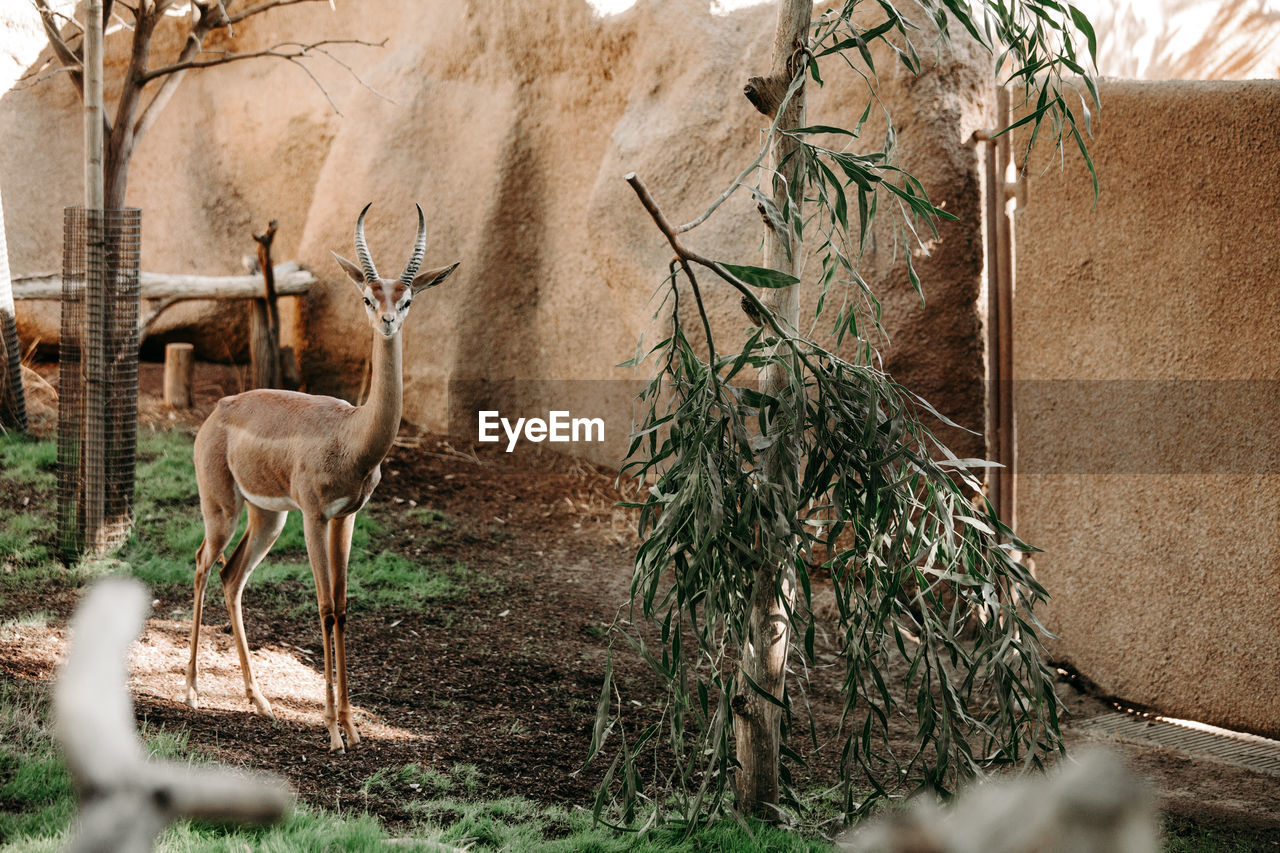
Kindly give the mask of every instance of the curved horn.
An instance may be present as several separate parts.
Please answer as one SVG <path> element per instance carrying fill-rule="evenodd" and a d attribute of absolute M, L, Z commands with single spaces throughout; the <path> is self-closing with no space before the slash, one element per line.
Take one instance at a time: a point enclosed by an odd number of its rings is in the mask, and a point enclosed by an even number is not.
<path fill-rule="evenodd" d="M 406 286 L 411 286 L 425 255 L 426 239 L 425 219 L 421 206 L 416 204 L 419 222 L 417 235 L 412 256 L 399 280 Z"/>
<path fill-rule="evenodd" d="M 380 278 L 371 258 L 364 235 L 364 221 L 366 213 L 371 206 L 371 202 L 364 207 L 359 215 L 355 229 L 355 248 L 357 256 L 367 282 L 372 283 L 377 282 Z"/>

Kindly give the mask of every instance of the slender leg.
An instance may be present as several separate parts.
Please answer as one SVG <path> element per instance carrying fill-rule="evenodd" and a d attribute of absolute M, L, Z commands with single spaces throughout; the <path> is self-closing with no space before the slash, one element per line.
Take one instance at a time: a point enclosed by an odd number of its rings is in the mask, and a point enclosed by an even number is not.
<path fill-rule="evenodd" d="M 332 599 L 334 606 L 334 636 L 338 721 L 346 736 L 348 749 L 356 746 L 361 740 L 351 717 L 351 712 L 349 703 L 345 651 L 345 635 L 348 561 L 355 518 L 355 513 L 347 516 L 332 519 L 329 523 L 329 552 L 333 589 Z"/>
<path fill-rule="evenodd" d="M 323 640 L 325 689 L 325 722 L 330 738 L 330 752 L 345 752 L 336 716 L 333 677 L 333 639 L 335 620 L 328 556 L 328 523 L 320 514 L 304 514 L 304 529 L 307 548 L 315 582 Z"/>
<path fill-rule="evenodd" d="M 205 593 L 208 574 L 214 563 L 223 560 L 223 553 L 233 534 L 241 509 L 242 501 L 234 486 L 229 469 L 213 467 L 201 467 L 199 453 L 197 453 L 197 471 L 205 531 L 204 540 L 197 551 L 192 622 L 190 638 L 190 653 L 186 681 L 186 703 L 193 708 L 198 708 L 197 669 L 197 654 Z"/>
<path fill-rule="evenodd" d="M 250 575 L 273 545 L 282 530 L 287 517 L 287 512 L 271 512 L 249 504 L 246 532 L 221 572 L 221 582 L 245 685 L 245 694 L 259 714 L 273 719 L 274 715 L 258 688 L 252 672 L 248 646 L 243 625 L 241 598 L 244 587 Z"/>
<path fill-rule="evenodd" d="M 194 581 L 194 596 L 192 622 L 190 637 L 190 653 L 186 676 L 186 704 L 193 708 L 199 708 L 197 682 L 197 654 L 203 607 L 208 574 L 214 562 L 222 559 L 222 552 L 233 532 L 233 525 L 217 525 L 220 529 L 211 531 L 209 524 L 206 520 L 206 536 L 196 554 L 196 569 Z M 224 534 L 222 527 L 227 528 Z"/>

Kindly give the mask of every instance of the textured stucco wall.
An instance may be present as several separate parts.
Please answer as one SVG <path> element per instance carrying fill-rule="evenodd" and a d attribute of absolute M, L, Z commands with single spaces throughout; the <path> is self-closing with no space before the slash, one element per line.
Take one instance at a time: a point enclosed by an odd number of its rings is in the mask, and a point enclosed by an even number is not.
<path fill-rule="evenodd" d="M 1019 464 L 1019 528 L 1026 539 L 1046 551 L 1035 556 L 1036 570 L 1054 596 L 1045 621 L 1061 638 L 1050 650 L 1111 694 L 1169 715 L 1280 736 L 1280 437 L 1280 199 L 1280 82 L 1244 83 L 1107 82 L 1102 88 L 1103 110 L 1092 145 L 1102 189 L 1096 210 L 1083 164 L 1069 156 L 1065 172 L 1043 154 L 1031 169 L 1026 204 L 1017 215 L 1017 285 L 1014 322 Z"/>
<path fill-rule="evenodd" d="M 713 17 L 705 0 L 644 0 L 617 17 L 599 18 L 583 0 L 497 0 L 480 4 L 438 0 L 368 0 L 289 7 L 237 27 L 235 42 L 210 45 L 250 52 L 286 38 L 388 39 L 383 49 L 335 48 L 379 95 L 357 85 L 342 68 L 319 61 L 312 66 L 344 113 L 337 116 L 302 72 L 286 62 L 252 61 L 190 74 L 135 154 L 128 201 L 143 209 L 143 269 L 159 272 L 237 273 L 253 232 L 277 218 L 276 258 L 296 258 L 322 279 L 299 312 L 285 311 L 310 391 L 355 396 L 361 385 L 370 342 L 360 302 L 328 252 L 349 252 L 355 213 L 373 199 L 367 230 L 375 260 L 383 270 L 399 270 L 413 242 L 413 201 L 423 201 L 429 220 L 428 264 L 462 261 L 447 284 L 417 301 L 406 325 L 406 419 L 434 429 L 469 430 L 477 408 L 496 408 L 511 416 L 544 416 L 552 406 L 610 420 L 609 445 L 575 447 L 601 461 L 618 465 L 631 421 L 636 372 L 616 366 L 631 356 L 656 307 L 649 299 L 665 273 L 670 251 L 621 176 L 635 170 L 675 221 L 691 220 L 752 159 L 764 122 L 740 93 L 747 76 L 767 70 L 776 8 L 771 4 Z M 919 80 L 904 74 L 890 54 L 878 59 L 881 98 L 897 118 L 900 161 L 921 177 L 934 201 L 962 218 L 945 224 L 930 256 L 916 258 L 930 301 L 922 307 L 908 285 L 901 248 L 882 230 L 867 258 L 867 278 L 882 298 L 892 343 L 886 366 L 961 423 L 980 429 L 983 415 L 981 324 L 976 308 L 982 267 L 976 161 L 969 137 L 989 122 L 990 58 L 963 41 L 952 50 L 927 52 L 931 64 Z M 80 120 L 72 87 L 57 75 L 0 101 L 0 173 L 15 273 L 58 268 L 61 208 L 80 198 Z M 717 259 L 758 264 L 761 225 L 749 195 L 740 192 L 711 222 L 688 235 L 690 246 Z M 811 122 L 853 126 L 866 103 L 856 77 L 829 61 L 826 88 L 812 87 Z M 243 320 L 223 307 L 177 307 L 166 326 L 205 343 L 206 356 L 224 356 Z M 748 326 L 734 293 L 711 285 L 710 302 L 724 352 Z M 56 337 L 56 320 L 25 305 L 21 319 L 26 336 Z M 878 108 L 865 130 L 869 146 L 884 138 Z M 981 439 L 968 436 L 956 447 L 961 456 L 981 454 Z M 172 38 L 154 50 L 159 62 L 179 45 Z M 123 68 L 117 36 L 108 74 Z"/>

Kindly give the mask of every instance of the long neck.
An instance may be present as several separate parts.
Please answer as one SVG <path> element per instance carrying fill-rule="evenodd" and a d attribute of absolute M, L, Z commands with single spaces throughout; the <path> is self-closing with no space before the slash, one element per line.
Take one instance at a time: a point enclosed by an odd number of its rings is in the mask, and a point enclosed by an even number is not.
<path fill-rule="evenodd" d="M 353 437 L 354 457 L 365 467 L 371 467 L 381 461 L 389 450 L 399 428 L 402 412 L 402 345 L 400 333 L 389 339 L 375 332 L 373 339 L 370 393 L 365 403 L 360 408 L 354 423 L 357 432 Z"/>

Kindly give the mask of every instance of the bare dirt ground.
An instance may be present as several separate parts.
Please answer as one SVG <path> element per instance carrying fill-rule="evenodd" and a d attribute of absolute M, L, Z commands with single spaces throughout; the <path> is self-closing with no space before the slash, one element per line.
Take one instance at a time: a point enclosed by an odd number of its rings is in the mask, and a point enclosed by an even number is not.
<path fill-rule="evenodd" d="M 354 611 L 348 627 L 348 669 L 364 743 L 348 754 L 330 755 L 322 719 L 319 633 L 312 589 L 296 581 L 273 597 L 257 594 L 259 581 L 251 581 L 245 593 L 245 619 L 259 684 L 277 713 L 274 723 L 250 713 L 217 584 L 208 595 L 201 650 L 201 708 L 193 711 L 182 702 L 191 597 L 187 589 L 160 590 L 134 659 L 132 684 L 139 717 L 149 726 L 189 731 L 191 741 L 219 760 L 285 775 L 303 798 L 320 806 L 375 813 L 395 827 L 413 820 L 406 791 L 361 788 L 373 774 L 414 764 L 443 771 L 460 764 L 476 766 L 481 795 L 519 794 L 547 804 L 588 805 L 604 767 L 583 768 L 602 680 L 608 627 L 626 601 L 636 538 L 620 509 L 613 474 L 549 452 L 507 455 L 490 445 L 473 446 L 406 430 L 384 465 L 384 479 L 373 500 L 383 507 L 384 539 L 370 546 L 410 555 L 426 550 L 462 562 L 490 581 L 465 597 L 425 609 L 393 608 Z M 1159 790 L 1162 808 L 1175 819 L 1200 824 L 1273 829 L 1280 850 L 1280 779 L 1228 764 L 1138 745 L 1113 744 Z M 52 627 L 16 627 L 0 644 L 0 678 L 51 679 L 65 642 L 65 625 L 77 591 L 53 586 L 9 593 L 2 618 L 40 610 L 53 616 Z M 160 365 L 142 364 L 142 425 L 197 426 L 219 396 L 240 390 L 236 369 L 202 364 L 197 375 L 195 409 L 171 414 L 158 399 Z M 622 695 L 644 706 L 656 701 L 659 691 L 640 662 L 624 658 L 614 663 Z M 1059 691 L 1069 710 L 1068 735 L 1074 745 L 1090 739 L 1072 724 L 1109 709 L 1064 681 Z M 820 671 L 810 696 L 820 717 L 830 722 L 838 716 L 834 683 L 825 684 Z M 440 510 L 452 521 L 445 531 L 390 510 L 411 504 Z M 813 769 L 797 777 L 801 786 L 828 781 L 834 756 L 813 755 Z"/>

